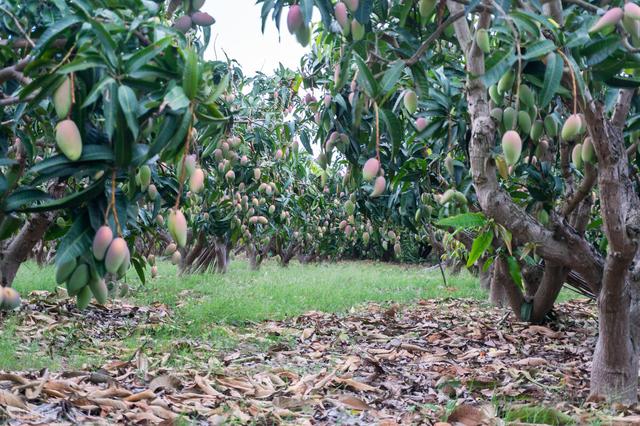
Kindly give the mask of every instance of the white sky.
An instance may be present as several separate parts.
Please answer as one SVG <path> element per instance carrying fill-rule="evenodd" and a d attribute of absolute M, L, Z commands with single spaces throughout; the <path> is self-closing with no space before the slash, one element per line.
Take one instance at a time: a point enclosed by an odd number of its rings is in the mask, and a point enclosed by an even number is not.
<path fill-rule="evenodd" d="M 279 35 L 270 15 L 265 27 L 265 34 L 261 33 L 261 10 L 262 4 L 256 5 L 254 0 L 207 0 L 202 10 L 207 12 L 215 18 L 216 22 L 212 27 L 212 38 L 208 49 L 205 55 L 206 59 L 225 59 L 223 51 L 232 59 L 237 60 L 241 65 L 245 75 L 252 75 L 259 71 L 269 74 L 281 63 L 287 67 L 295 70 L 299 68 L 300 59 L 310 48 L 303 48 L 288 31 L 286 25 L 286 14 L 288 9 L 284 10 L 281 17 L 281 31 Z"/>

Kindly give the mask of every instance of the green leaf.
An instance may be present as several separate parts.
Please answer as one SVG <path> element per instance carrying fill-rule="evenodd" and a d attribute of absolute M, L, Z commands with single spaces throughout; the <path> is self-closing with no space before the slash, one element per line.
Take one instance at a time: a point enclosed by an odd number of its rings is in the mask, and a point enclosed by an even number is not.
<path fill-rule="evenodd" d="M 506 71 L 510 69 L 517 60 L 515 53 L 515 49 L 512 45 L 508 51 L 498 51 L 489 57 L 486 62 L 486 68 L 484 76 L 482 76 L 482 80 L 487 87 L 496 83 L 504 75 Z"/>
<path fill-rule="evenodd" d="M 79 165 L 85 162 L 98 161 L 105 161 L 112 162 L 114 158 L 111 148 L 105 145 L 94 145 L 88 144 L 83 147 L 82 154 L 80 158 L 76 161 L 72 161 L 62 154 L 53 156 L 42 161 L 36 164 L 28 170 L 28 174 L 35 174 L 46 173 L 49 169 L 62 167 L 75 168 Z"/>
<path fill-rule="evenodd" d="M 520 266 L 516 258 L 510 255 L 507 259 L 507 263 L 508 269 L 510 276 L 513 280 L 519 287 L 523 288 L 522 276 Z"/>
<path fill-rule="evenodd" d="M 58 245 L 56 255 L 56 265 L 60 265 L 80 256 L 88 250 L 92 242 L 91 238 L 93 234 L 93 230 L 90 225 L 86 214 L 84 214 L 79 216 L 66 234 L 62 239 Z"/>
<path fill-rule="evenodd" d="M 359 71 L 358 74 L 358 80 L 359 84 L 363 87 L 365 92 L 371 98 L 375 99 L 379 92 L 379 88 L 378 84 L 373 75 L 364 61 L 358 54 L 354 54 L 354 58 Z"/>
<path fill-rule="evenodd" d="M 230 73 L 226 73 L 225 76 L 216 87 L 214 91 L 210 97 L 209 98 L 209 102 L 211 103 L 216 101 L 224 92 L 227 88 L 229 84 L 230 78 Z"/>
<path fill-rule="evenodd" d="M 458 215 L 441 219 L 435 223 L 440 227 L 449 227 L 453 228 L 457 230 L 466 230 L 478 228 L 486 225 L 487 221 L 486 217 L 481 213 L 463 213 Z"/>
<path fill-rule="evenodd" d="M 58 74 L 65 75 L 71 73 L 88 69 L 97 68 L 103 68 L 107 66 L 99 59 L 88 59 L 83 56 L 81 56 L 68 64 L 60 68 L 57 72 Z"/>
<path fill-rule="evenodd" d="M 49 201 L 36 205 L 15 209 L 15 211 L 28 213 L 31 212 L 38 212 L 60 210 L 76 207 L 88 200 L 95 198 L 97 195 L 102 193 L 104 189 L 104 178 L 95 182 L 94 184 L 79 192 L 75 192 L 65 197 Z"/>
<path fill-rule="evenodd" d="M 467 263 L 468 268 L 474 265 L 478 260 L 488 249 L 491 245 L 493 241 L 494 237 L 493 232 L 489 230 L 480 235 L 474 239 Z"/>
<path fill-rule="evenodd" d="M 38 39 L 34 51 L 35 52 L 34 56 L 38 56 L 48 44 L 54 40 L 59 34 L 67 29 L 72 26 L 81 22 L 81 18 L 76 15 L 69 15 L 63 19 L 58 21 L 47 29 Z"/>
<path fill-rule="evenodd" d="M 94 19 L 90 19 L 89 21 L 93 28 L 94 32 L 101 44 L 102 49 L 100 50 L 104 53 L 112 68 L 116 68 L 118 64 L 117 56 L 115 52 L 116 48 L 116 44 L 112 37 L 106 29 L 101 23 Z"/>
<path fill-rule="evenodd" d="M 170 45 L 172 39 L 171 35 L 161 39 L 138 51 L 128 59 L 125 65 L 125 68 L 129 74 L 136 71 L 141 67 L 149 62 Z"/>
<path fill-rule="evenodd" d="M 595 65 L 605 60 L 614 52 L 619 48 L 620 44 L 619 36 L 616 34 L 605 38 L 597 40 L 583 47 L 580 52 L 586 59 L 586 65 L 591 66 Z"/>
<path fill-rule="evenodd" d="M 3 210 L 6 212 L 10 212 L 17 211 L 19 207 L 39 201 L 46 200 L 51 200 L 52 196 L 49 194 L 40 190 L 32 188 L 24 187 L 10 194 L 4 201 Z"/>
<path fill-rule="evenodd" d="M 547 106 L 560 87 L 563 73 L 563 61 L 560 55 L 552 53 L 547 56 L 547 67 L 545 73 L 544 81 L 542 89 L 540 93 L 540 103 L 539 108 L 543 108 Z"/>
<path fill-rule="evenodd" d="M 556 48 L 555 44 L 549 40 L 545 39 L 540 41 L 535 42 L 528 46 L 526 46 L 526 52 L 523 56 L 523 59 L 528 60 L 538 58 L 547 54 L 555 50 Z"/>
<path fill-rule="evenodd" d="M 165 95 L 164 100 L 171 109 L 175 111 L 179 111 L 188 107 L 190 103 L 189 99 L 186 96 L 182 87 L 180 86 L 175 86 Z"/>
<path fill-rule="evenodd" d="M 390 110 L 380 108 L 379 112 L 386 129 L 388 135 L 393 147 L 394 156 L 398 153 L 402 145 L 403 139 L 403 129 L 402 124 L 398 117 Z"/>
<path fill-rule="evenodd" d="M 106 86 L 112 83 L 115 83 L 115 80 L 111 77 L 107 75 L 103 79 L 93 86 L 82 105 L 81 108 L 85 108 L 90 105 L 94 103 L 103 92 Z"/>
<path fill-rule="evenodd" d="M 373 0 L 361 0 L 358 9 L 354 13 L 354 18 L 359 22 L 366 25 L 369 21 L 373 6 Z"/>
<path fill-rule="evenodd" d="M 400 60 L 395 62 L 388 68 L 383 77 L 381 83 L 381 90 L 383 95 L 385 95 L 393 89 L 396 84 L 399 80 L 405 67 L 405 63 Z"/>
<path fill-rule="evenodd" d="M 136 96 L 132 88 L 122 84 L 118 89 L 118 98 L 121 109 L 124 115 L 129 128 L 136 139 L 139 131 L 137 119 L 137 110 L 138 106 Z"/>

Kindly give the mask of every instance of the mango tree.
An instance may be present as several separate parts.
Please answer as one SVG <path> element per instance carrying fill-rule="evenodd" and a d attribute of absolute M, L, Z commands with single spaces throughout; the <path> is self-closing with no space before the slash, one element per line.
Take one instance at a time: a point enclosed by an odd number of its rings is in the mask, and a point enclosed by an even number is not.
<path fill-rule="evenodd" d="M 134 244 L 136 236 L 150 226 L 139 206 L 158 211 L 168 207 L 169 230 L 178 245 L 186 243 L 186 220 L 180 208 L 185 185 L 187 157 L 197 142 L 195 124 L 208 123 L 213 132 L 225 120 L 216 105 L 217 86 L 203 81 L 211 66 L 201 59 L 215 19 L 200 11 L 203 1 L 165 2 L 148 1 L 114 2 L 96 0 L 87 1 L 26 2 L 4 1 L 0 5 L 3 18 L 0 22 L 0 141 L 2 149 L 0 188 L 2 207 L 0 214 L 3 244 L 1 263 L 3 306 L 11 309 L 19 304 L 18 295 L 10 287 L 20 264 L 26 260 L 34 245 L 44 237 L 56 241 L 56 282 L 66 285 L 69 296 L 78 296 L 78 307 L 85 307 L 93 296 L 102 304 L 106 299 L 106 278 L 121 278 L 132 264 L 144 281 L 145 260 Z M 178 172 L 172 182 L 163 177 L 177 165 Z"/>
<path fill-rule="evenodd" d="M 314 33 L 323 86 L 340 104 L 327 118 L 352 152 L 351 163 L 363 167 L 352 172 L 374 181 L 372 190 L 377 196 L 376 185 L 388 191 L 387 171 L 414 145 L 411 126 L 425 131 L 426 157 L 439 145 L 447 147 L 418 168 L 412 180 L 426 185 L 438 182 L 427 196 L 442 206 L 452 205 L 451 220 L 443 225 L 478 232 L 469 245 L 473 262 L 483 259 L 483 267 L 493 266 L 493 286 L 499 287 L 518 318 L 534 322 L 544 321 L 564 283 L 571 277 L 598 298 L 600 331 L 592 368 L 591 387 L 593 395 L 628 402 L 637 401 L 638 343 L 638 217 L 637 153 L 638 99 L 636 95 L 640 25 L 640 7 L 633 3 L 609 2 L 606 11 L 588 2 L 507 3 L 490 1 L 354 1 L 303 0 L 262 2 L 265 21 L 271 11 L 277 25 L 284 10 L 288 16 L 288 29 L 305 41 L 313 8 L 317 7 L 323 19 Z M 524 274 L 529 266 L 540 273 Z M 401 179 L 391 179 L 395 187 L 401 186 Z M 446 130 L 444 137 L 434 130 Z"/>

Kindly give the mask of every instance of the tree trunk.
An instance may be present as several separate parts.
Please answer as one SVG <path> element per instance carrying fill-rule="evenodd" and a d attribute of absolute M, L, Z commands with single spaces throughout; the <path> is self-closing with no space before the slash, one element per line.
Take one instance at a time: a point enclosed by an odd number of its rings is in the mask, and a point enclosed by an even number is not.
<path fill-rule="evenodd" d="M 3 287 L 11 287 L 20 265 L 28 259 L 31 252 L 38 242 L 41 241 L 48 228 L 52 222 L 52 215 L 49 213 L 39 213 L 29 218 L 18 234 L 13 239 L 0 256 L 0 270 L 1 282 Z"/>

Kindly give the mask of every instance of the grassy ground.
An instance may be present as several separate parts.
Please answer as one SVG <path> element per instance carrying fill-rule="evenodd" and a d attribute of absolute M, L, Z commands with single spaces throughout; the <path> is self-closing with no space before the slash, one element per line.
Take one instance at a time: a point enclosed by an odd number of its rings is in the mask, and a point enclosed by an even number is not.
<path fill-rule="evenodd" d="M 294 263 L 283 269 L 274 262 L 266 262 L 259 271 L 251 271 L 245 262 L 239 260 L 232 263 L 227 275 L 207 274 L 178 276 L 176 267 L 164 262 L 159 264 L 159 276 L 143 285 L 132 270 L 129 274 L 131 291 L 127 298 L 130 303 L 144 306 L 156 302 L 166 304 L 172 312 L 173 323 L 152 332 L 137 331 L 122 342 L 124 349 L 132 353 L 139 347 L 141 339 L 158 350 L 177 351 L 173 342 L 179 339 L 190 339 L 195 337 L 212 344 L 215 349 L 226 350 L 232 349 L 239 343 L 238 334 L 250 328 L 252 323 L 267 320 L 278 320 L 299 315 L 312 310 L 341 313 L 368 302 L 413 302 L 422 299 L 459 298 L 487 300 L 486 292 L 480 288 L 476 278 L 465 272 L 447 278 L 448 287 L 444 285 L 440 271 L 417 266 L 406 266 L 378 263 L 348 262 L 305 265 Z M 11 318 L 4 322 L 0 337 L 0 370 L 33 369 L 47 366 L 54 369 L 86 366 L 86 362 L 98 366 L 103 359 L 79 343 L 66 347 L 64 351 L 51 350 L 49 354 L 42 354 L 32 342 L 19 353 L 13 351 L 18 342 L 15 336 L 16 321 Z M 54 291 L 54 267 L 39 268 L 34 262 L 22 266 L 13 286 L 23 295 L 35 290 Z M 575 296 L 566 290 L 560 297 L 565 300 Z M 272 344 L 261 340 L 257 345 Z"/>

